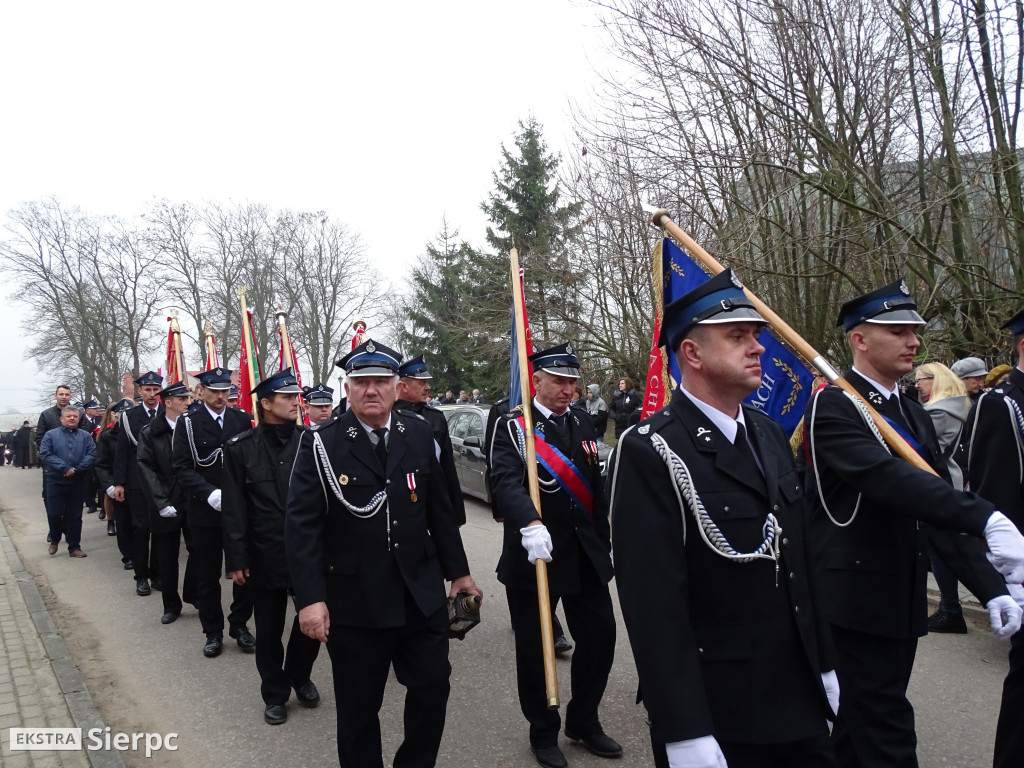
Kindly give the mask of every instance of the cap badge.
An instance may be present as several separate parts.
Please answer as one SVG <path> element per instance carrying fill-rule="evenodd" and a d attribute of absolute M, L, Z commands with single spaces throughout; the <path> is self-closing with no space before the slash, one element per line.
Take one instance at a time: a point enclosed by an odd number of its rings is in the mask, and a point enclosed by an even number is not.
<path fill-rule="evenodd" d="M 216 368 L 218 369 L 215 369 L 215 374 L 219 376 L 222 375 L 222 371 L 220 368 Z"/>
<path fill-rule="evenodd" d="M 733 271 L 731 274 L 731 281 L 733 285 L 737 288 L 741 290 L 743 289 L 743 285 L 736 274 Z"/>
<path fill-rule="evenodd" d="M 573 349 L 571 345 L 572 344 L 567 343 L 565 348 L 568 355 L 569 354 L 573 354 Z"/>
<path fill-rule="evenodd" d="M 910 292 L 905 279 L 901 279 L 900 285 L 899 286 L 899 290 L 905 295 L 909 296 Z"/>
<path fill-rule="evenodd" d="M 373 354 L 376 350 L 376 349 L 375 345 L 371 342 L 369 342 L 366 347 L 366 352 Z"/>

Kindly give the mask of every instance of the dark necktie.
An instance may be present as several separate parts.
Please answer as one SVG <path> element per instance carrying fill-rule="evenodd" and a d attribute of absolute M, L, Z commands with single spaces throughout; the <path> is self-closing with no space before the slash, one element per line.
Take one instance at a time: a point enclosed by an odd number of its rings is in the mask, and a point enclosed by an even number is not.
<path fill-rule="evenodd" d="M 375 448 L 375 452 L 381 464 L 382 468 L 386 470 L 387 466 L 387 445 L 386 440 L 387 428 L 379 428 L 372 431 L 378 438 Z"/>
<path fill-rule="evenodd" d="M 216 422 L 218 429 L 223 429 L 223 424 L 222 417 L 223 416 L 219 415 L 216 418 Z"/>
<path fill-rule="evenodd" d="M 155 414 L 155 411 L 150 409 L 146 409 L 147 414 L 149 419 L 152 420 Z"/>
<path fill-rule="evenodd" d="M 549 419 L 550 423 L 551 422 L 560 429 L 564 430 L 566 423 L 566 413 L 558 416 L 552 415 Z"/>
<path fill-rule="evenodd" d="M 912 432 L 908 422 L 901 408 L 898 395 L 890 395 L 887 399 L 881 411 L 892 420 L 908 431 Z"/>
<path fill-rule="evenodd" d="M 750 442 L 747 437 L 746 431 L 743 423 L 737 422 L 737 432 L 734 445 L 744 457 L 755 466 L 756 466 L 763 476 L 763 470 Z"/>

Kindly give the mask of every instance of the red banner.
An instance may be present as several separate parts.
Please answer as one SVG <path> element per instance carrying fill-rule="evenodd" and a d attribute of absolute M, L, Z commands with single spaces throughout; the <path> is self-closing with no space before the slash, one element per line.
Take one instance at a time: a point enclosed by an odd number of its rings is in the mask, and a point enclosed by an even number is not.
<path fill-rule="evenodd" d="M 660 334 L 660 316 L 656 316 L 654 328 L 654 339 L 649 358 L 649 364 L 646 381 L 644 405 L 640 419 L 646 419 L 667 403 L 664 385 L 665 360 L 658 342 Z"/>

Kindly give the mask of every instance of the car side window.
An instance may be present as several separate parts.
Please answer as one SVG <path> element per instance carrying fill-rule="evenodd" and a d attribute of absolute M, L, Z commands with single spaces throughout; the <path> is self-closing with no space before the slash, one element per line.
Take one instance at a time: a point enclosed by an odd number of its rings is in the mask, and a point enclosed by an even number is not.
<path fill-rule="evenodd" d="M 468 423 L 466 437 L 474 437 L 474 436 L 482 438 L 484 434 L 484 425 L 482 417 L 477 414 L 466 414 L 466 420 Z"/>
<path fill-rule="evenodd" d="M 456 438 L 463 439 L 467 436 L 469 425 L 469 418 L 471 414 L 460 413 L 458 420 L 451 427 L 451 435 Z"/>

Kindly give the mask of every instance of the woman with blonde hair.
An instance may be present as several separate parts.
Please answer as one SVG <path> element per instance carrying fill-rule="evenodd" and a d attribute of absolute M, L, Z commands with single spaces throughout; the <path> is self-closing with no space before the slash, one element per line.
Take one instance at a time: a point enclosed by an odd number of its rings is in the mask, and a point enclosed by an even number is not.
<path fill-rule="evenodd" d="M 963 490 L 964 482 L 962 469 L 952 458 L 959 445 L 963 427 L 969 415 L 971 404 L 963 381 L 946 366 L 940 363 L 932 362 L 919 366 L 914 373 L 914 381 L 922 403 L 932 420 L 942 454 L 946 461 L 952 484 L 958 490 Z M 928 619 L 928 632 L 962 634 L 968 632 L 960 604 L 957 578 L 936 554 L 935 549 L 929 546 L 932 571 L 940 592 L 939 608 Z"/>

